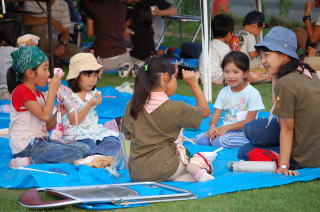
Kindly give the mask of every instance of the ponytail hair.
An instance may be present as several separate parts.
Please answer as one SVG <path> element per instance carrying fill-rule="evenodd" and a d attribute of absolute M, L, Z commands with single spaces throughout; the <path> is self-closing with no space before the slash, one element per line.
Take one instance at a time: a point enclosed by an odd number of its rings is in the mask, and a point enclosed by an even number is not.
<path fill-rule="evenodd" d="M 305 63 L 300 62 L 300 60 L 290 57 L 290 61 L 287 63 L 282 65 L 279 70 L 278 77 L 279 79 L 284 76 L 294 71 L 296 71 L 300 66 L 302 69 L 302 73 L 304 69 L 306 69 L 310 71 L 312 74 L 312 72 L 316 73 L 314 69 L 309 65 Z"/>
<path fill-rule="evenodd" d="M 17 74 L 12 67 L 10 67 L 7 72 L 6 76 L 7 80 L 7 85 L 9 93 L 11 94 L 13 91 L 18 85 L 22 83 L 21 81 L 17 81 L 16 78 L 17 80 Z M 22 76 L 21 77 L 22 79 Z"/>
<path fill-rule="evenodd" d="M 151 92 L 152 89 L 160 86 L 160 73 L 168 73 L 171 77 L 175 74 L 175 70 L 174 65 L 170 63 L 165 59 L 159 56 L 154 56 L 147 58 L 144 64 L 138 71 L 137 76 L 135 80 L 135 84 L 133 96 L 131 102 L 130 115 L 135 119 L 137 119 L 139 113 L 150 98 Z"/>

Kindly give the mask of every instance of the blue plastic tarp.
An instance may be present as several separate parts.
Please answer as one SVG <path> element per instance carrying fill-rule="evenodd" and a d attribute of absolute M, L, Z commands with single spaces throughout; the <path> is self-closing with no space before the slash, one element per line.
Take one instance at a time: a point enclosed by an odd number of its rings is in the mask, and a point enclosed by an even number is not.
<path fill-rule="evenodd" d="M 58 174 L 52 174 L 23 170 L 17 170 L 9 168 L 8 164 L 11 158 L 11 152 L 6 138 L 0 138 L 0 153 L 1 157 L 0 164 L 0 187 L 7 188 L 55 187 L 106 184 L 131 182 L 128 171 L 126 170 L 120 170 L 121 178 L 116 178 L 111 175 L 105 169 L 97 169 L 83 165 L 77 166 L 69 164 L 35 164 L 28 167 L 48 171 L 58 171 Z M 227 167 L 227 162 L 238 160 L 236 159 L 238 149 L 224 149 L 218 153 L 218 156 L 213 163 L 214 170 L 213 175 L 216 179 L 210 181 L 198 183 L 174 182 L 164 182 L 167 184 L 192 191 L 195 194 L 200 198 L 231 192 L 267 187 L 277 186 L 299 181 L 308 181 L 316 179 L 320 177 L 320 168 L 308 168 L 299 170 L 300 175 L 291 177 L 272 173 L 235 173 L 230 171 Z M 97 109 L 101 122 L 109 120 L 123 115 L 125 107 L 131 96 L 131 94 L 120 93 L 111 87 L 105 87 L 100 89 L 105 97 L 102 103 Z M 189 137 L 193 137 L 197 134 L 203 132 L 208 129 L 210 117 L 203 120 L 199 129 L 186 129 L 185 134 Z M 214 151 L 214 147 L 196 145 L 186 142 L 185 145 L 191 153 L 207 151 Z M 171 99 L 184 101 L 192 105 L 196 105 L 195 98 L 178 95 L 174 95 Z M 94 205 L 81 205 L 81 207 L 89 209 L 105 209 L 114 208 L 114 206 L 107 204 L 98 204 Z M 1 113 L 0 118 L 1 128 L 5 128 L 9 126 L 9 114 Z M 260 112 L 259 117 L 267 118 L 269 113 L 265 112 Z M 211 112 L 214 105 L 210 104 Z M 66 175 L 59 174 L 59 172 L 68 174 Z"/>

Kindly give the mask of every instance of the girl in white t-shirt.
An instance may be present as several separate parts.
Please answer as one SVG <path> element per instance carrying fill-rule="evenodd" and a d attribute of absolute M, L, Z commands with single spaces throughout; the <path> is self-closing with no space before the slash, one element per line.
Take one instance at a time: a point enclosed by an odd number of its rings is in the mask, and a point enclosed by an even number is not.
<path fill-rule="evenodd" d="M 255 118 L 258 110 L 263 110 L 264 106 L 259 92 L 247 82 L 249 66 L 249 59 L 247 55 L 241 52 L 234 51 L 227 54 L 222 61 L 223 76 L 228 86 L 224 87 L 219 93 L 215 105 L 215 111 L 210 122 L 210 129 L 206 132 L 201 134 L 196 137 L 195 142 L 201 145 L 210 145 L 219 147 L 234 148 L 239 147 L 249 142 L 245 136 L 243 129 L 245 123 L 249 122 Z M 219 127 L 217 126 L 221 116 L 222 116 L 222 112 L 225 112 L 223 125 Z"/>
<path fill-rule="evenodd" d="M 56 124 L 56 118 L 52 114 L 54 106 L 55 96 L 60 85 L 62 76 L 55 75 L 50 82 L 46 99 L 43 94 L 35 88 L 38 86 L 44 87 L 47 83 L 49 78 L 49 65 L 47 56 L 37 47 L 22 47 L 11 53 L 13 60 L 12 68 L 9 71 L 7 76 L 9 81 L 11 82 L 8 88 L 9 92 L 12 92 L 12 102 L 10 111 L 9 142 L 12 151 L 13 157 L 9 165 L 14 168 L 24 166 L 35 163 L 71 163 L 75 160 L 82 158 L 82 152 L 76 148 L 71 147 L 54 140 L 48 139 L 48 133 Z"/>

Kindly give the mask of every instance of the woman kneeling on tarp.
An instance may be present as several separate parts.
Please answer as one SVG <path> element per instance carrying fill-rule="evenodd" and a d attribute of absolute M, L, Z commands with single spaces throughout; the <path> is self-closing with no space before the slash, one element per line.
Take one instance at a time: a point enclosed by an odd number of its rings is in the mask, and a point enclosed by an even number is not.
<path fill-rule="evenodd" d="M 279 154 L 277 173 L 288 175 L 298 175 L 298 172 L 294 169 L 314 167 L 320 167 L 320 112 L 319 108 L 320 104 L 320 81 L 314 70 L 309 66 L 300 62 L 296 53 L 297 41 L 295 34 L 290 30 L 278 26 L 271 29 L 271 31 L 265 36 L 264 40 L 255 46 L 262 56 L 262 64 L 272 76 L 275 83 L 274 94 L 274 105 L 271 111 L 277 115 L 277 119 L 268 120 L 264 119 L 255 120 L 245 125 L 244 129 L 246 135 L 250 142 L 240 148 L 238 155 L 239 159 L 249 160 L 248 153 L 255 148 L 259 148 L 269 150 Z"/>

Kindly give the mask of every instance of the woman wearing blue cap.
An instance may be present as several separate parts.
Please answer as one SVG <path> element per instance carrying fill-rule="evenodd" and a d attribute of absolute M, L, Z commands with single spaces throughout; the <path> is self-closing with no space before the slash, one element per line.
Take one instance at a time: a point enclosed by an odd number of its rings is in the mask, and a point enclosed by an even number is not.
<path fill-rule="evenodd" d="M 278 166 L 277 173 L 288 175 L 296 175 L 299 173 L 295 169 L 311 167 L 320 167 L 320 121 L 320 110 L 318 109 L 320 105 L 320 81 L 314 70 L 308 65 L 301 63 L 296 53 L 297 41 L 295 34 L 291 30 L 278 26 L 271 29 L 262 42 L 258 43 L 255 47 L 262 54 L 262 64 L 272 76 L 274 84 L 273 106 L 271 112 L 277 115 L 277 119 L 260 119 L 252 121 L 244 126 L 245 133 L 250 142 L 239 149 L 238 158 L 248 160 L 248 153 L 255 148 L 266 149 L 278 153 Z"/>

